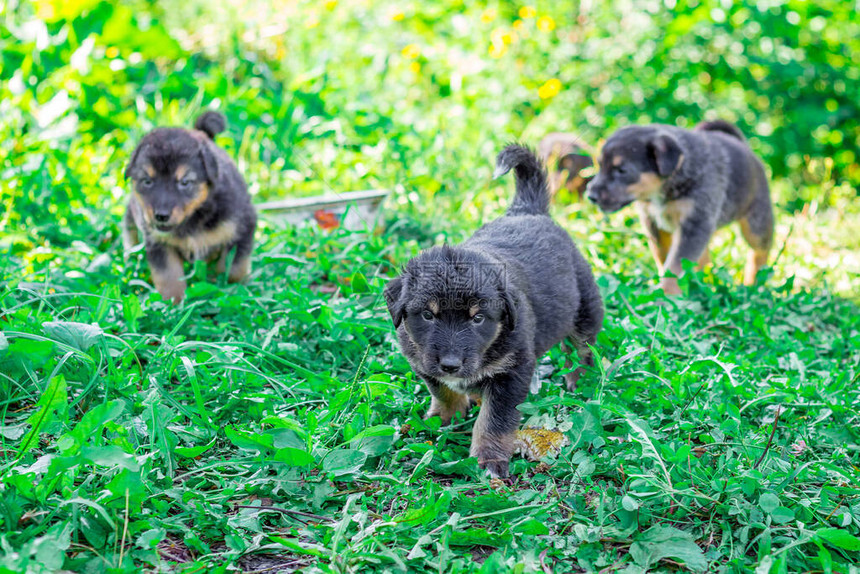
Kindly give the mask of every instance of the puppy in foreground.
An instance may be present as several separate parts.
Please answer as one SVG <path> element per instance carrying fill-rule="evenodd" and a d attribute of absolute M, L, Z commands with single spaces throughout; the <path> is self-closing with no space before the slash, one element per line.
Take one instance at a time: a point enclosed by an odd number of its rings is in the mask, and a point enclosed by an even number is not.
<path fill-rule="evenodd" d="M 555 196 L 562 187 L 566 188 L 581 200 L 588 184 L 594 176 L 588 174 L 593 166 L 592 151 L 578 136 L 568 133 L 554 132 L 546 135 L 538 145 L 538 155 L 549 171 L 549 188 L 551 196 Z"/>
<path fill-rule="evenodd" d="M 516 177 L 516 194 L 506 214 L 481 228 L 462 245 L 437 247 L 425 251 L 408 262 L 401 275 L 390 281 L 383 292 L 403 351 L 414 370 L 425 382 L 431 394 L 431 405 L 426 417 L 439 416 L 446 425 L 456 413 L 467 414 L 473 397 L 481 399 L 481 408 L 473 429 L 471 453 L 492 477 L 507 477 L 520 415 L 516 407 L 526 399 L 537 358 L 568 337 L 574 345 L 582 365 L 593 365 L 591 346 L 602 326 L 603 304 L 590 268 L 568 235 L 548 214 L 549 197 L 546 176 L 537 157 L 527 148 L 511 144 L 497 158 L 496 178 L 514 168 Z M 566 376 L 568 388 L 572 390 L 585 367 L 581 366 Z"/>
<path fill-rule="evenodd" d="M 164 298 L 177 303 L 183 299 L 186 287 L 184 263 L 200 260 L 217 263 L 218 274 L 224 273 L 232 252 L 228 278 L 229 282 L 238 282 L 248 275 L 256 221 L 256 215 L 244 180 L 233 161 L 212 139 L 226 128 L 225 117 L 220 113 L 209 111 L 197 118 L 194 130 L 173 127 L 156 129 L 145 136 L 133 153 L 125 171 L 125 177 L 132 180 L 132 191 L 123 222 L 123 242 L 126 253 L 139 243 L 141 233 L 155 288 Z"/>
<path fill-rule="evenodd" d="M 708 260 L 708 243 L 715 230 L 735 221 L 739 222 L 742 235 L 751 248 L 745 269 L 744 284 L 753 285 L 758 271 L 765 264 L 773 242 L 774 219 L 768 183 L 762 163 L 751 150 L 739 129 L 730 123 L 719 120 L 700 124 L 693 131 L 667 125 L 632 126 L 620 129 L 609 137 L 602 150 L 599 173 L 588 186 L 587 197 L 608 214 L 636 201 L 653 256 L 661 273 L 668 269 L 677 277 L 682 273 L 681 260 L 686 259 L 705 265 Z M 677 278 L 663 276 L 662 287 L 667 294 L 680 294 Z"/>

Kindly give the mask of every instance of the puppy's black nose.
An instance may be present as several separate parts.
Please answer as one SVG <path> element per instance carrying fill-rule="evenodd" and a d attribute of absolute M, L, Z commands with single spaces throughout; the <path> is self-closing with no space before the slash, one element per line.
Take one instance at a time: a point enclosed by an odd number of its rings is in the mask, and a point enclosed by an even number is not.
<path fill-rule="evenodd" d="M 165 223 L 169 221 L 170 217 L 170 212 L 166 212 L 156 211 L 154 214 L 154 218 L 157 222 L 161 223 Z"/>
<path fill-rule="evenodd" d="M 454 373 L 458 371 L 462 366 L 462 360 L 456 357 L 452 356 L 445 356 L 440 359 L 439 365 L 441 370 L 446 373 Z"/>

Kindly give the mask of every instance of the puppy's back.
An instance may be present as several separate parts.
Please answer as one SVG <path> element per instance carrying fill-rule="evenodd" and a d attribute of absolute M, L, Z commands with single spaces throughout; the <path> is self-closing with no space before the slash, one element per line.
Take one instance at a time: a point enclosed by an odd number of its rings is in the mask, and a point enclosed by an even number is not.
<path fill-rule="evenodd" d="M 515 196 L 506 214 L 482 227 L 463 246 L 491 254 L 505 265 L 506 279 L 516 284 L 519 290 L 527 295 L 537 326 L 534 334 L 535 350 L 540 355 L 554 345 L 574 329 L 581 304 L 598 305 L 600 300 L 589 264 L 579 252 L 569 234 L 548 215 L 549 195 L 545 172 L 541 163 L 530 149 L 518 145 L 509 145 L 498 155 L 496 173 L 498 177 L 514 168 L 516 180 Z"/>

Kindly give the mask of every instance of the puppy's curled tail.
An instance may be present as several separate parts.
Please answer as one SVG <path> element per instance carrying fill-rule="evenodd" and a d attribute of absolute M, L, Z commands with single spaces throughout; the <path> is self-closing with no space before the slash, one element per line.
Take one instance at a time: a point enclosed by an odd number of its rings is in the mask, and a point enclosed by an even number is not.
<path fill-rule="evenodd" d="M 694 128 L 699 131 L 718 131 L 732 136 L 742 141 L 746 141 L 744 134 L 734 125 L 724 120 L 716 120 L 712 121 L 701 122 Z"/>
<path fill-rule="evenodd" d="M 512 203 L 508 209 L 507 215 L 548 215 L 549 201 L 549 194 L 546 175 L 542 164 L 533 151 L 527 147 L 517 144 L 510 144 L 499 153 L 493 178 L 498 178 L 512 169 L 515 169 L 516 192 Z"/>
<path fill-rule="evenodd" d="M 195 122 L 195 128 L 206 133 L 211 140 L 218 134 L 222 132 L 226 129 L 226 119 L 223 114 L 215 111 L 206 111 L 197 118 Z"/>

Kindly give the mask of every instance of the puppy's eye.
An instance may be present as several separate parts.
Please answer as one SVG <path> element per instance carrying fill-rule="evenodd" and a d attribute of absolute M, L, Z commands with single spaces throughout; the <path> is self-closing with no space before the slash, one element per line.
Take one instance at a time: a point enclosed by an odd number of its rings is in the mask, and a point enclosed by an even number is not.
<path fill-rule="evenodd" d="M 627 173 L 628 170 L 626 166 L 622 164 L 623 165 L 614 166 L 614 168 L 615 172 L 619 174 L 623 174 Z"/>
<path fill-rule="evenodd" d="M 477 313 L 472 319 L 472 320 L 475 325 L 479 325 L 483 323 L 485 319 L 484 315 L 480 313 Z"/>
<path fill-rule="evenodd" d="M 426 310 L 422 312 L 422 318 L 428 321 L 432 321 L 434 319 L 434 315 L 431 311 L 427 310 Z"/>
<path fill-rule="evenodd" d="M 148 177 L 144 177 L 139 180 L 139 185 L 144 188 L 148 188 L 149 187 L 153 184 L 153 180 L 152 179 Z"/>
<path fill-rule="evenodd" d="M 179 181 L 178 185 L 179 189 L 184 191 L 189 190 L 192 186 L 194 182 L 193 180 L 189 179 L 183 179 Z"/>

